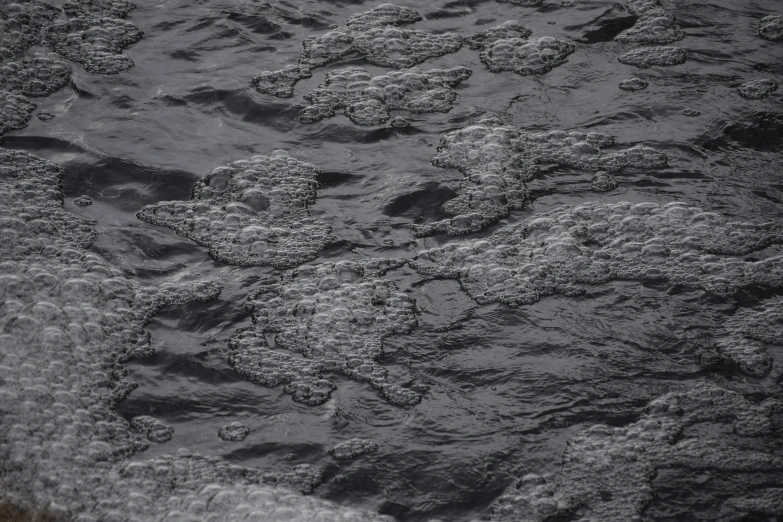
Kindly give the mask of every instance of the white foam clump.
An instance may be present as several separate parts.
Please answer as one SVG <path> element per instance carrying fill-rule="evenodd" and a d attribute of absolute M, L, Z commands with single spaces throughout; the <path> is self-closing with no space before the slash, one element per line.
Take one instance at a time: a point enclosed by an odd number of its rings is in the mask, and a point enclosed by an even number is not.
<path fill-rule="evenodd" d="M 314 258 L 332 239 L 329 225 L 310 217 L 309 206 L 315 202 L 319 169 L 312 165 L 295 159 L 283 151 L 276 151 L 269 156 L 257 155 L 248 160 L 241 160 L 215 169 L 194 186 L 191 201 L 160 202 L 146 207 L 136 214 L 139 219 L 172 229 L 177 233 L 209 248 L 211 256 L 223 262 L 247 266 L 270 265 L 281 267 L 292 267 Z"/>

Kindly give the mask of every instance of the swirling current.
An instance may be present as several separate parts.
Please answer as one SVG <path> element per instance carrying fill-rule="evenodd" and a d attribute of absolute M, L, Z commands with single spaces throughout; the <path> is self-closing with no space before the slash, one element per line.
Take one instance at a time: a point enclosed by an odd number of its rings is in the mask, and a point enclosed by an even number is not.
<path fill-rule="evenodd" d="M 437 0 L 433 3 L 329 0 L 0 0 L 0 521 L 140 522 L 155 521 L 597 522 L 662 521 L 770 522 L 783 520 L 783 112 L 783 4 L 776 0 Z"/>

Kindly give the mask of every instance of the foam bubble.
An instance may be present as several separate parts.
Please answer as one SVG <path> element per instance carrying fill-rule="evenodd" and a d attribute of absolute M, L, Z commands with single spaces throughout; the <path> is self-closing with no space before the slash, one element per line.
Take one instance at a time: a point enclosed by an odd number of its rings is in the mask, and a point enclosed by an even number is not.
<path fill-rule="evenodd" d="M 621 42 L 639 44 L 667 44 L 683 39 L 685 35 L 677 23 L 674 16 L 662 8 L 658 0 L 632 0 L 624 5 L 629 13 L 637 17 L 634 26 L 621 32 L 614 40 Z"/>
<path fill-rule="evenodd" d="M 151 416 L 136 416 L 131 422 L 131 426 L 136 430 L 145 435 L 150 442 L 161 443 L 166 442 L 170 440 L 173 434 L 174 430 L 169 426 Z"/>
<path fill-rule="evenodd" d="M 499 26 L 488 29 L 472 36 L 467 39 L 472 49 L 480 50 L 480 59 L 493 72 L 512 71 L 520 75 L 543 74 L 568 61 L 566 57 L 575 51 L 575 45 L 557 38 L 546 36 L 531 40 L 527 40 L 531 32 L 516 21 L 509 21 Z"/>
<path fill-rule="evenodd" d="M 246 438 L 249 435 L 250 431 L 246 426 L 238 422 L 233 422 L 221 428 L 218 432 L 218 436 L 221 440 L 229 442 L 240 442 Z"/>
<path fill-rule="evenodd" d="M 146 436 L 142 438 L 113 409 L 134 387 L 121 363 L 153 352 L 144 325 L 164 306 L 214 298 L 220 287 L 209 281 L 143 286 L 99 256 L 84 250 L 95 235 L 86 224 L 63 210 L 60 167 L 26 153 L 1 150 L 0 155 L 0 232 L 4 246 L 0 251 L 0 321 L 2 361 L 0 368 L 0 432 L 0 458 L 3 462 L 3 484 L 0 501 L 24 507 L 43 506 L 52 514 L 82 522 L 112 520 L 175 520 L 187 518 L 200 520 L 281 519 L 297 521 L 328 520 L 363 522 L 392 522 L 391 518 L 366 511 L 341 508 L 328 501 L 305 497 L 292 490 L 310 493 L 322 480 L 322 471 L 305 463 L 289 471 L 275 472 L 241 467 L 217 457 L 197 456 L 182 448 L 174 455 L 128 460 L 149 446 L 147 440 L 162 441 L 170 437 L 171 429 L 148 415 L 134 418 L 132 425 Z"/>
<path fill-rule="evenodd" d="M 769 303 L 759 310 L 749 310 L 738 312 L 728 319 L 724 325 L 728 335 L 717 340 L 716 344 L 717 352 L 733 361 L 745 372 L 756 377 L 763 377 L 771 371 L 773 361 L 768 349 L 768 345 L 781 345 L 781 339 L 780 333 L 783 329 L 783 302 Z"/>
<path fill-rule="evenodd" d="M 355 459 L 364 454 L 376 452 L 378 449 L 378 445 L 374 441 L 358 438 L 350 438 L 352 439 L 339 443 L 329 450 L 329 453 L 335 458 L 339 460 L 344 460 Z"/>
<path fill-rule="evenodd" d="M 463 174 L 458 197 L 444 204 L 443 210 L 454 217 L 448 220 L 422 225 L 412 225 L 413 232 L 420 237 L 444 232 L 451 235 L 465 234 L 478 231 L 506 216 L 513 210 L 521 209 L 529 197 L 525 183 L 537 176 L 540 162 L 589 171 L 616 172 L 626 167 L 655 168 L 665 166 L 667 161 L 664 155 L 649 147 L 637 146 L 608 153 L 603 150 L 614 146 L 613 138 L 605 134 L 556 131 L 529 133 L 491 121 L 482 122 L 447 134 L 441 138 L 433 164 L 437 166 L 457 169 Z"/>
<path fill-rule="evenodd" d="M 0 64 L 0 88 L 18 94 L 34 97 L 40 97 L 47 96 L 57 91 L 70 81 L 70 68 L 55 54 L 46 54 L 37 53 L 33 56 L 23 58 L 17 61 L 8 61 Z"/>
<path fill-rule="evenodd" d="M 778 89 L 778 83 L 771 79 L 760 79 L 749 81 L 743 84 L 738 88 L 738 92 L 743 98 L 752 99 L 762 99 L 768 97 L 770 94 Z"/>
<path fill-rule="evenodd" d="M 471 297 L 480 303 L 502 302 L 513 306 L 535 303 L 543 297 L 556 294 L 575 295 L 582 293 L 585 285 L 599 284 L 612 280 L 652 280 L 701 289 L 714 295 L 731 296 L 740 288 L 756 285 L 772 288 L 783 287 L 783 257 L 778 256 L 758 261 L 748 261 L 718 256 L 742 256 L 770 245 L 783 243 L 783 228 L 775 223 L 757 224 L 735 222 L 697 208 L 675 203 L 665 205 L 623 202 L 610 204 L 590 203 L 573 207 L 565 207 L 501 229 L 486 239 L 462 243 L 459 250 L 450 245 L 423 251 L 411 263 L 419 272 L 458 280 Z"/>
<path fill-rule="evenodd" d="M 758 32 L 759 36 L 768 40 L 777 41 L 783 40 L 783 16 L 779 15 L 770 15 L 760 19 Z"/>
<path fill-rule="evenodd" d="M 213 258 L 227 263 L 243 265 L 271 265 L 279 267 L 290 267 L 313 259 L 331 241 L 330 226 L 311 218 L 308 206 L 315 202 L 318 170 L 315 166 L 292 158 L 286 152 L 267 156 L 255 156 L 248 161 L 240 161 L 215 169 L 195 185 L 190 201 L 162 202 L 145 207 L 136 215 L 139 219 L 172 229 L 177 233 L 209 248 Z"/>
<path fill-rule="evenodd" d="M 343 108 L 347 116 L 357 125 L 377 125 L 390 120 L 390 110 L 404 110 L 415 113 L 447 112 L 451 109 L 456 96 L 453 87 L 470 77 L 472 71 L 463 67 L 451 69 L 433 69 L 425 72 L 416 68 L 393 72 L 372 78 L 366 70 L 355 67 L 350 67 L 328 73 L 324 82 L 313 92 L 304 97 L 313 105 L 305 107 L 300 113 L 299 120 L 304 123 L 310 123 L 335 115 L 337 109 Z"/>
<path fill-rule="evenodd" d="M 642 68 L 648 68 L 652 66 L 671 66 L 681 64 L 685 62 L 688 54 L 682 49 L 678 47 L 664 46 L 654 46 L 634 49 L 622 55 L 617 59 L 623 64 L 636 66 Z"/>
<path fill-rule="evenodd" d="M 324 377 L 328 374 L 340 374 L 372 386 L 390 403 L 405 406 L 419 403 L 420 393 L 386 381 L 387 372 L 377 361 L 382 351 L 382 338 L 395 334 L 409 332 L 416 324 L 413 300 L 397 290 L 392 282 L 380 278 L 380 274 L 403 263 L 397 260 L 369 260 L 371 261 L 327 263 L 295 269 L 278 284 L 263 287 L 249 299 L 248 308 L 254 318 L 255 327 L 241 332 L 231 339 L 229 363 L 240 373 L 253 382 L 268 387 L 283 385 L 283 392 L 289 394 L 298 402 L 313 405 L 325 403 L 336 386 Z M 276 345 L 297 355 L 269 349 L 265 337 L 266 333 L 274 333 Z"/>
<path fill-rule="evenodd" d="M 652 402 L 640 420 L 623 427 L 596 425 L 571 438 L 563 455 L 561 468 L 556 476 L 548 478 L 532 473 L 526 475 L 504 493 L 493 505 L 491 519 L 497 521 L 541 521 L 570 516 L 577 510 L 587 514 L 583 520 L 620 521 L 641 520 L 643 511 L 654 498 L 652 481 L 659 469 L 677 467 L 680 474 L 693 474 L 708 470 L 717 470 L 735 473 L 751 473 L 783 470 L 783 458 L 760 451 L 745 449 L 740 438 L 768 433 L 772 430 L 771 416 L 776 406 L 772 401 L 757 406 L 735 392 L 722 389 L 710 383 L 701 383 L 687 391 L 670 393 Z M 729 424 L 728 431 L 737 434 L 731 444 L 709 439 L 708 426 L 715 423 Z M 704 426 L 704 431 L 694 431 L 690 436 L 684 437 L 682 432 L 693 426 Z"/>
<path fill-rule="evenodd" d="M 645 81 L 639 78 L 634 77 L 629 79 L 623 80 L 620 82 L 619 87 L 621 90 L 632 91 L 637 91 L 642 90 L 647 88 L 649 84 Z"/>
<path fill-rule="evenodd" d="M 0 136 L 10 131 L 24 128 L 32 117 L 37 105 L 24 96 L 19 94 L 15 94 L 0 88 Z"/>
<path fill-rule="evenodd" d="M 266 71 L 254 78 L 253 83 L 259 92 L 279 97 L 291 97 L 296 83 L 300 80 L 311 76 L 311 70 L 351 55 L 359 55 L 371 64 L 398 69 L 411 68 L 429 59 L 458 51 L 462 45 L 462 39 L 454 33 L 427 33 L 417 30 L 399 28 L 398 26 L 415 22 L 423 19 L 414 9 L 389 4 L 384 4 L 368 11 L 352 15 L 344 25 L 325 34 L 306 38 L 296 66 L 290 65 L 280 71 Z"/>
<path fill-rule="evenodd" d="M 591 187 L 594 192 L 607 192 L 613 190 L 618 187 L 618 183 L 614 176 L 604 171 L 598 171 L 593 177 L 591 181 Z"/>

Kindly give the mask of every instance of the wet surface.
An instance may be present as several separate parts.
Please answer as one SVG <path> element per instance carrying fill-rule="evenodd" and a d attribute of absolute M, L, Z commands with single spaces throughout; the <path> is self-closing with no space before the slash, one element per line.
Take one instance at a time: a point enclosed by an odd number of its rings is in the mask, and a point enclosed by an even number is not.
<path fill-rule="evenodd" d="M 224 287 L 218 299 L 162 312 L 148 325 L 157 354 L 125 365 L 139 386 L 117 408 L 125 419 L 150 415 L 174 429 L 170 440 L 152 446 L 135 458 L 154 457 L 180 448 L 279 473 L 301 463 L 324 468 L 323 482 L 313 494 L 348 505 L 375 509 L 403 521 L 460 520 L 483 517 L 494 500 L 519 477 L 531 471 L 557 472 L 568 438 L 593 423 L 623 426 L 638 420 L 650 400 L 707 378 L 756 402 L 783 397 L 783 349 L 770 346 L 771 372 L 754 378 L 727 364 L 703 364 L 733 313 L 783 299 L 779 289 L 745 288 L 727 298 L 653 281 L 612 281 L 587 287 L 585 294 L 545 296 L 539 302 L 514 308 L 501 304 L 478 305 L 455 281 L 428 277 L 405 265 L 384 275 L 416 303 L 417 326 L 409 333 L 385 337 L 378 363 L 388 371 L 387 380 L 422 390 L 420 404 L 392 405 L 365 383 L 330 373 L 336 388 L 323 405 L 297 403 L 279 387 L 263 387 L 246 380 L 229 363 L 229 339 L 253 321 L 244 304 L 260 285 L 278 282 L 285 270 L 267 266 L 231 266 L 212 259 L 207 249 L 170 230 L 140 221 L 135 213 L 160 201 L 189 201 L 194 184 L 216 168 L 280 149 L 319 168 L 317 200 L 308 208 L 312 218 L 331 227 L 332 241 L 312 263 L 379 258 L 411 258 L 424 249 L 488 236 L 500 228 L 561 207 L 592 202 L 682 202 L 741 222 L 762 223 L 783 221 L 783 90 L 752 100 L 737 91 L 751 80 L 783 81 L 783 42 L 758 37 L 759 19 L 781 12 L 777 0 L 662 3 L 686 34 L 675 44 L 688 54 L 684 64 L 640 68 L 617 61 L 637 45 L 613 40 L 637 20 L 616 2 L 546 0 L 539 8 L 481 0 L 442 1 L 430 7 L 399 1 L 423 15 L 415 30 L 467 36 L 516 19 L 537 38 L 549 36 L 573 43 L 575 52 L 545 74 L 494 73 L 470 47 L 423 62 L 421 69 L 468 67 L 474 74 L 453 88 L 457 95 L 449 112 L 390 111 L 410 124 L 357 126 L 340 110 L 331 118 L 302 124 L 298 114 L 330 72 L 359 66 L 373 78 L 390 72 L 354 54 L 314 70 L 296 85 L 292 99 L 259 94 L 250 81 L 263 71 L 295 64 L 304 38 L 325 33 L 380 2 L 313 0 L 269 2 L 200 0 L 139 0 L 127 19 L 143 31 L 145 37 L 122 51 L 135 67 L 112 76 L 93 75 L 71 61 L 71 83 L 47 98 L 36 98 L 38 118 L 3 137 L 1 147 L 28 151 L 63 166 L 65 210 L 96 221 L 97 238 L 91 249 L 144 284 L 200 278 L 219 281 Z M 668 165 L 659 169 L 629 168 L 613 174 L 620 186 L 603 194 L 591 190 L 592 171 L 542 165 L 541 173 L 526 184 L 531 201 L 480 232 L 463 237 L 415 237 L 409 225 L 450 219 L 441 207 L 458 193 L 463 173 L 431 165 L 440 137 L 489 117 L 529 134 L 557 130 L 613 135 L 619 149 L 643 144 L 667 155 Z M 653 481 L 657 497 L 645 511 L 644 520 L 692 520 L 688 514 L 714 502 L 718 490 L 739 488 L 731 472 L 719 472 L 703 483 L 696 475 L 667 470 Z M 328 450 L 351 438 L 371 440 L 378 448 L 353 460 L 335 460 Z M 244 440 L 226 441 L 217 432 L 234 421 L 250 430 Z M 772 472 L 757 480 L 765 487 L 782 487 L 783 473 Z M 628 78 L 639 78 L 649 86 L 632 92 L 619 87 Z M 774 246 L 745 256 L 748 262 L 780 254 Z M 779 430 L 763 443 L 780 457 Z M 725 520 L 778 520 L 781 512 L 768 517 Z M 73 201 L 82 195 L 91 199 L 89 206 Z"/>

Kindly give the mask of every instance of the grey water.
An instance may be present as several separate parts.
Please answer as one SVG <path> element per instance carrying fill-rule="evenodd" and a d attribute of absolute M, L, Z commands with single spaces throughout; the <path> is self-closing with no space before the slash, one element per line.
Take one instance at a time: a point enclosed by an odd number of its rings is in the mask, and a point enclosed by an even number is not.
<path fill-rule="evenodd" d="M 189 200 L 192 184 L 218 166 L 281 149 L 324 170 L 312 216 L 331 225 L 336 241 L 313 262 L 378 257 L 411 257 L 422 249 L 490 234 L 498 228 L 559 207 L 591 201 L 684 202 L 743 222 L 780 222 L 783 217 L 783 93 L 752 101 L 736 94 L 740 84 L 757 78 L 783 79 L 783 44 L 758 38 L 758 19 L 783 10 L 779 0 L 664 1 L 687 35 L 677 44 L 689 53 L 685 65 L 640 69 L 617 62 L 629 46 L 612 40 L 634 20 L 619 3 L 599 0 L 547 0 L 537 8 L 485 0 L 396 1 L 423 14 L 415 29 L 467 35 L 515 19 L 534 32 L 578 43 L 568 62 L 541 76 L 491 72 L 469 48 L 424 62 L 422 68 L 467 66 L 474 74 L 458 87 L 454 107 L 449 113 L 402 114 L 410 127 L 359 127 L 342 115 L 311 124 L 298 123 L 304 95 L 322 82 L 328 71 L 356 64 L 378 75 L 389 71 L 350 57 L 318 69 L 296 86 L 293 98 L 281 99 L 257 93 L 250 82 L 255 75 L 296 62 L 303 41 L 382 1 L 273 0 L 273 13 L 251 0 L 138 0 L 128 19 L 144 31 L 144 39 L 124 50 L 136 67 L 113 76 L 91 75 L 74 63 L 71 85 L 37 103 L 54 117 L 5 135 L 2 147 L 26 150 L 64 166 L 66 209 L 97 222 L 98 239 L 91 248 L 141 281 L 155 283 L 197 275 L 223 283 L 220 299 L 163 312 L 149 326 L 157 354 L 126 365 L 139 386 L 119 407 L 121 416 L 153 415 L 175 429 L 171 441 L 151 447 L 139 459 L 186 448 L 251 467 L 284 471 L 297 462 L 324 467 L 324 481 L 314 494 L 346 505 L 370 507 L 405 522 L 479 518 L 504 489 L 528 471 L 557 471 L 568 438 L 590 424 L 624 425 L 637 419 L 649 401 L 681 384 L 709 378 L 758 399 L 782 398 L 783 351 L 772 352 L 774 370 L 763 379 L 698 364 L 733 310 L 781 297 L 764 289 L 750 289 L 730 301 L 657 283 L 612 282 L 589 288 L 585 296 L 550 296 L 531 306 L 478 305 L 452 280 L 431 279 L 405 267 L 388 276 L 417 302 L 419 326 L 411 333 L 385 339 L 383 361 L 392 377 L 413 375 L 430 386 L 421 403 L 408 409 L 390 405 L 366 385 L 343 378 L 325 406 L 299 405 L 279 389 L 256 386 L 233 371 L 227 361 L 227 338 L 251 322 L 244 301 L 260 281 L 277 279 L 281 269 L 231 266 L 212 260 L 205 249 L 167 229 L 143 223 L 134 216 L 143 206 L 162 200 Z M 462 174 L 430 164 L 440 137 L 491 115 L 525 131 L 573 130 L 611 134 L 619 146 L 649 145 L 669 156 L 665 169 L 622 171 L 616 191 L 599 194 L 590 190 L 590 174 L 568 170 L 547 174 L 529 183 L 535 201 L 481 233 L 463 237 L 414 238 L 408 224 L 445 218 L 441 205 L 456 194 Z M 654 481 L 657 496 L 645 515 L 648 520 L 716 520 L 715 491 L 697 479 L 661 476 Z M 333 461 L 326 451 L 351 436 L 377 441 L 380 450 L 348 463 Z M 219 428 L 237 420 L 252 431 L 242 443 L 227 444 L 215 436 Z M 650 83 L 647 89 L 628 93 L 617 86 L 633 76 Z M 94 200 L 89 207 L 72 204 L 82 194 Z M 766 479 L 783 485 L 783 475 Z"/>

